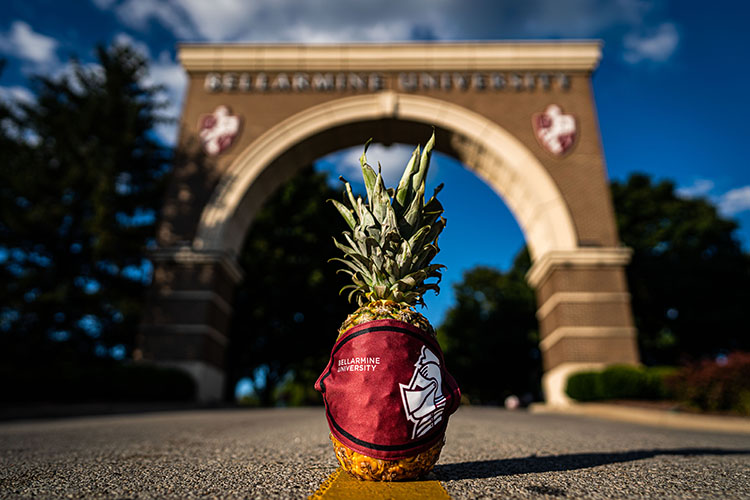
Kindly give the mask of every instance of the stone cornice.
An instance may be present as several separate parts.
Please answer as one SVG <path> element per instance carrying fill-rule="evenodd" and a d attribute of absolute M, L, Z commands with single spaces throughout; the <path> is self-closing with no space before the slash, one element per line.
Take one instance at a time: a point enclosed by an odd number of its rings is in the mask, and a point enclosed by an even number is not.
<path fill-rule="evenodd" d="M 308 45 L 296 44 L 178 44 L 178 55 L 180 62 L 188 72 L 233 71 L 411 71 L 427 72 L 458 71 L 546 70 L 551 71 L 594 71 L 601 58 L 601 42 L 588 40 L 574 41 L 477 42 L 456 43 L 452 42 L 422 43 Z"/>
<path fill-rule="evenodd" d="M 573 267 L 624 266 L 630 262 L 632 255 L 632 249 L 624 247 L 605 248 L 585 247 L 570 251 L 551 251 L 538 258 L 526 274 L 526 279 L 531 286 L 535 287 L 542 283 L 552 269 L 565 266 Z"/>
<path fill-rule="evenodd" d="M 156 261 L 170 261 L 182 264 L 203 264 L 208 263 L 215 264 L 219 264 L 231 279 L 238 283 L 244 278 L 244 273 L 234 257 L 226 252 L 216 251 L 209 251 L 195 250 L 186 246 L 179 247 L 161 248 L 150 252 L 150 256 Z"/>

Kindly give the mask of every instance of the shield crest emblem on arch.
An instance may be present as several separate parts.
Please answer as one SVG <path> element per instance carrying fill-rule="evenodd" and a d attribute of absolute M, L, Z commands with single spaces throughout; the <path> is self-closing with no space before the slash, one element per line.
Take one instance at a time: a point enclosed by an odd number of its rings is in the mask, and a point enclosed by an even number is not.
<path fill-rule="evenodd" d="M 535 113 L 532 117 L 532 125 L 534 130 L 535 136 L 541 145 L 550 153 L 559 157 L 563 156 L 569 152 L 575 144 L 578 134 L 577 125 L 577 121 L 574 115 L 570 114 L 564 114 L 561 107 L 555 104 L 551 104 L 546 107 L 544 111 L 539 113 Z"/>
<path fill-rule="evenodd" d="M 212 113 L 201 115 L 199 122 L 199 136 L 205 153 L 210 156 L 217 156 L 231 146 L 239 132 L 241 121 L 239 116 L 232 114 L 227 106 L 219 105 Z"/>

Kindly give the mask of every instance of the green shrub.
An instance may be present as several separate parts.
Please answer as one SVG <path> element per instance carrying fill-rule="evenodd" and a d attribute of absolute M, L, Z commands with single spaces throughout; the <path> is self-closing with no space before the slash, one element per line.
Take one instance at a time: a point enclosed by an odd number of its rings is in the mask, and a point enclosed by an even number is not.
<path fill-rule="evenodd" d="M 56 365 L 28 366 L 11 371 L 0 367 L 0 375 L 7 380 L 14 380 L 6 392 L 6 401 L 20 403 L 50 402 L 55 403 L 163 401 L 191 401 L 194 397 L 196 388 L 193 378 L 182 370 L 146 364 L 117 363 L 109 360 L 90 364 L 61 363 Z"/>
<path fill-rule="evenodd" d="M 599 373 L 595 372 L 580 372 L 570 376 L 567 381 L 566 390 L 567 395 L 573 399 L 580 401 L 592 401 L 602 399 L 599 384 Z"/>
<path fill-rule="evenodd" d="M 108 391 L 116 400 L 137 401 L 188 401 L 193 399 L 195 394 L 195 383 L 192 377 L 182 370 L 145 364 L 119 365 L 111 372 Z"/>
<path fill-rule="evenodd" d="M 656 400 L 667 399 L 674 399 L 675 395 L 670 385 L 669 380 L 679 372 L 679 368 L 670 366 L 647 367 L 645 374 L 646 375 L 644 391 L 644 399 L 652 399 Z"/>
<path fill-rule="evenodd" d="M 566 392 L 572 399 L 579 401 L 590 401 L 614 399 L 664 399 L 670 397 L 671 392 L 666 380 L 676 372 L 676 368 L 668 367 L 638 367 L 627 365 L 612 365 L 601 371 L 593 371 L 581 372 L 571 375 L 567 381 Z"/>
<path fill-rule="evenodd" d="M 598 374 L 600 381 L 601 390 L 600 394 L 602 399 L 631 399 L 641 397 L 645 389 L 646 383 L 646 377 L 643 370 L 634 366 L 620 365 L 614 365 L 608 367 Z"/>

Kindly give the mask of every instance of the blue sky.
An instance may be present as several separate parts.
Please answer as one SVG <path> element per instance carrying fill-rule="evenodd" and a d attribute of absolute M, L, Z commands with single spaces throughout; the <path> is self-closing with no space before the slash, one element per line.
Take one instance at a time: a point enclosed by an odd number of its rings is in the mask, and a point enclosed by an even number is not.
<path fill-rule="evenodd" d="M 180 41 L 345 42 L 349 41 L 468 40 L 595 38 L 604 41 L 604 58 L 593 78 L 593 83 L 609 177 L 623 181 L 634 170 L 673 180 L 684 197 L 704 196 L 715 202 L 723 214 L 741 223 L 737 236 L 750 250 L 750 177 L 746 150 L 750 104 L 745 91 L 750 75 L 746 29 L 750 8 L 745 2 L 716 1 L 709 4 L 690 1 L 603 0 L 431 0 L 363 2 L 348 0 L 211 0 L 99 0 L 68 2 L 33 0 L 6 0 L 0 16 L 0 56 L 8 59 L 0 81 L 0 99 L 33 99 L 27 88 L 27 76 L 38 73 L 56 75 L 69 71 L 68 58 L 73 54 L 85 63 L 92 61 L 94 44 L 120 40 L 132 43 L 152 60 L 151 82 L 164 84 L 172 103 L 171 114 L 178 115 L 186 79 L 175 59 L 175 44 Z M 427 298 L 429 318 L 438 325 L 452 301 L 451 285 L 472 265 L 483 264 L 507 268 L 523 243 L 523 235 L 500 199 L 480 181 L 450 158 L 437 156 L 429 182 L 447 184 L 441 195 L 449 222 L 441 242 L 442 251 L 437 260 L 448 265 L 441 297 Z M 361 154 L 358 149 L 336 153 L 317 162 L 320 169 L 343 173 L 354 182 L 352 159 Z M 412 146 L 371 149 L 370 159 L 400 168 Z M 168 144 L 174 142 L 174 129 L 166 127 L 157 131 Z M 477 240 L 469 250 L 462 244 L 469 239 Z"/>

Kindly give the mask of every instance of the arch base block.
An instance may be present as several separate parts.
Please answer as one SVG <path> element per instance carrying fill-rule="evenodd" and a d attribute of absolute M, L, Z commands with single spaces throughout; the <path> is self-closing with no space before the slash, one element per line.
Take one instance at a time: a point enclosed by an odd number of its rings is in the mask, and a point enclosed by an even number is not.
<path fill-rule="evenodd" d="M 134 359 L 183 370 L 192 376 L 196 384 L 196 401 L 204 403 L 218 401 L 224 397 L 225 367 L 229 328 L 232 315 L 232 299 L 236 283 L 242 279 L 242 274 L 235 260 L 223 253 L 194 251 L 188 247 L 177 247 L 158 250 L 151 255 L 154 263 L 154 279 L 148 299 L 149 304 L 139 329 Z"/>
<path fill-rule="evenodd" d="M 527 280 L 536 289 L 541 349 L 544 369 L 543 386 L 546 403 L 552 405 L 567 405 L 572 402 L 565 392 L 567 380 L 574 372 L 600 369 L 608 365 L 617 364 L 638 365 L 639 359 L 635 329 L 625 273 L 625 265 L 629 262 L 632 252 L 626 248 L 580 248 L 574 251 L 550 252 L 537 260 L 527 274 Z"/>

